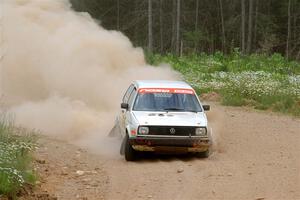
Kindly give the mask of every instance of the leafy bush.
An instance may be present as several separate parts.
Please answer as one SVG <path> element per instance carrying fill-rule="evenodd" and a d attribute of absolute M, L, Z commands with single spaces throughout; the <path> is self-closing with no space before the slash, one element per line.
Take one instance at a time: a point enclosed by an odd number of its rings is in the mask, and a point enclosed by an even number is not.
<path fill-rule="evenodd" d="M 274 54 L 270 56 L 259 54 L 254 54 L 246 56 L 241 54 L 237 51 L 229 55 L 224 55 L 219 52 L 212 55 L 200 54 L 202 55 L 191 55 L 179 57 L 169 54 L 164 56 L 158 55 L 152 55 L 148 56 L 148 60 L 151 64 L 166 63 L 170 64 L 174 69 L 182 73 L 186 81 L 190 83 L 199 93 L 216 92 L 222 94 L 222 103 L 225 105 L 231 105 L 235 106 L 248 105 L 253 106 L 258 109 L 269 109 L 280 112 L 289 113 L 300 116 L 300 64 L 294 61 L 288 61 L 279 54 Z"/>
<path fill-rule="evenodd" d="M 31 164 L 32 160 L 31 153 L 35 146 L 35 137 L 32 132 L 30 132 L 23 128 L 15 127 L 10 116 L 4 113 L 0 112 L 0 196 L 5 195 L 11 198 L 15 198 L 17 194 L 21 187 L 25 184 L 33 184 L 35 181 L 35 176 L 31 168 Z"/>

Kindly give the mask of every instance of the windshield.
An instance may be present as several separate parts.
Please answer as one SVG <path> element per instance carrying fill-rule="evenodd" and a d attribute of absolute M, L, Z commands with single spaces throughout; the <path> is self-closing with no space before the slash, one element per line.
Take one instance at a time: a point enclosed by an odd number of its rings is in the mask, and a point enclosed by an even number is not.
<path fill-rule="evenodd" d="M 159 92 L 157 93 L 138 93 L 133 109 L 133 110 L 138 111 L 178 111 L 201 112 L 202 110 L 198 101 L 195 95 L 196 94 L 189 94 L 169 93 Z"/>

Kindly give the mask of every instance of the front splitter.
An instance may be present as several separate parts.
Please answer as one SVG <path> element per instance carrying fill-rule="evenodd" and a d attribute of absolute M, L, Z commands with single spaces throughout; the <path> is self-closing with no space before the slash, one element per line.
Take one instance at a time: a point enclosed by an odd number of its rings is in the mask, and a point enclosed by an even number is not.
<path fill-rule="evenodd" d="M 205 145 L 196 147 L 187 147 L 169 146 L 156 146 L 138 145 L 132 145 L 132 148 L 137 151 L 142 151 L 159 152 L 203 152 L 208 150 L 209 149 L 209 145 Z"/>

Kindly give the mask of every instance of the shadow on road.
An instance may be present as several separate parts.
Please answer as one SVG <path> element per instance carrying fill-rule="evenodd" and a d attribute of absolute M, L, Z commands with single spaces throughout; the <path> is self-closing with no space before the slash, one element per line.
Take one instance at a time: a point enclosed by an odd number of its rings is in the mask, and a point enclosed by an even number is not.
<path fill-rule="evenodd" d="M 181 160 L 182 161 L 187 162 L 195 160 L 205 160 L 208 158 L 201 158 L 196 155 L 197 154 L 187 153 L 162 153 L 144 152 L 139 152 L 138 156 L 137 154 L 137 160 L 134 162 L 138 163 L 155 162 L 163 161 L 164 162 L 168 162 Z"/>

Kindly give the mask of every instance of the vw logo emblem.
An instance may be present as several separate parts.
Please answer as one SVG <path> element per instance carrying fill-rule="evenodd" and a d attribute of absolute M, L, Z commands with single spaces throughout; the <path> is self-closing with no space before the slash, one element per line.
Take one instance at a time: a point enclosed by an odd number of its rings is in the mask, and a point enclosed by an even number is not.
<path fill-rule="evenodd" d="M 170 130 L 170 134 L 175 134 L 176 131 L 175 128 L 171 128 Z"/>

